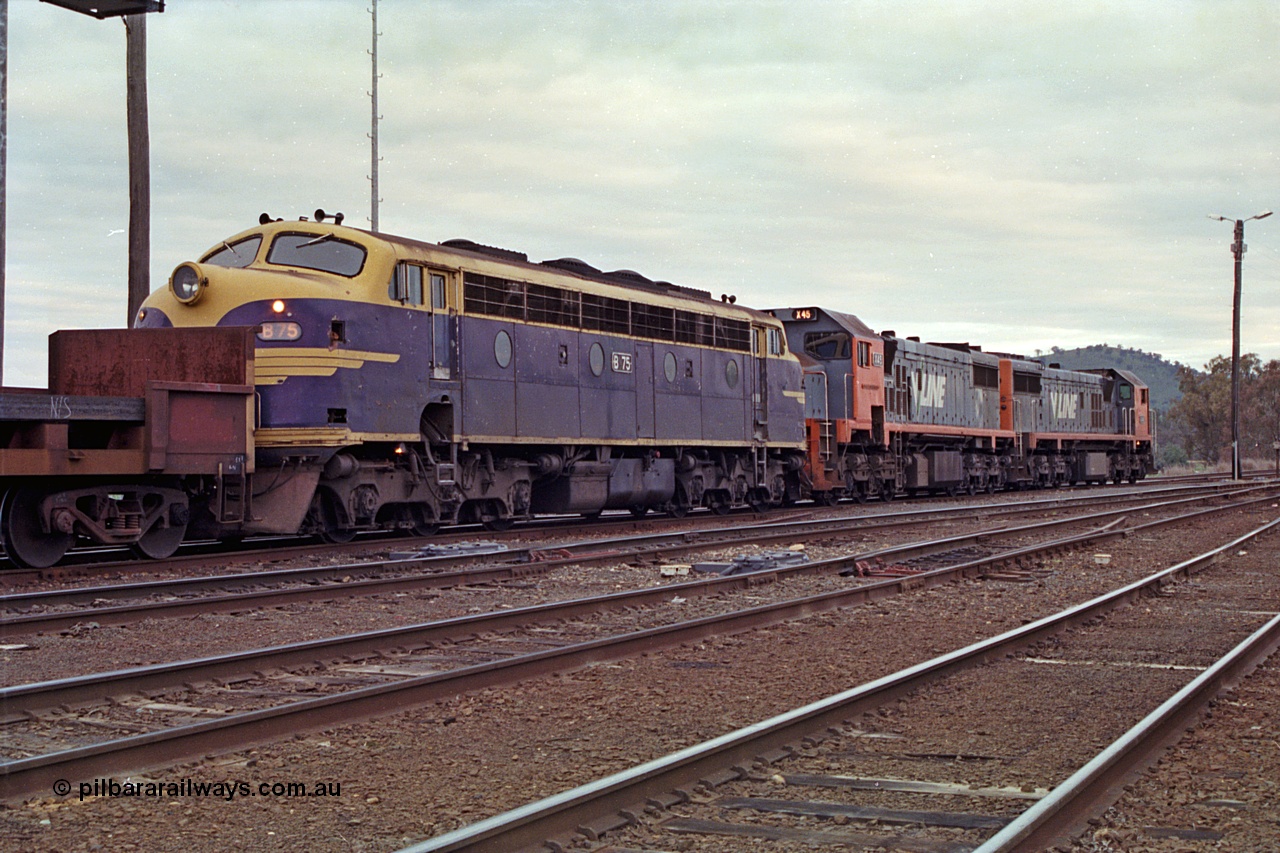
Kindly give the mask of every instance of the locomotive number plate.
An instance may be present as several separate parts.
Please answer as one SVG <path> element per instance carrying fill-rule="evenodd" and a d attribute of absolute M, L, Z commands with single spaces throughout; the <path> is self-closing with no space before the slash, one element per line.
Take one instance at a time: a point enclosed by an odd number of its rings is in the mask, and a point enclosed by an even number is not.
<path fill-rule="evenodd" d="M 261 324 L 257 335 L 258 339 L 266 341 L 292 341 L 300 339 L 302 331 L 300 325 L 294 322 L 266 322 Z"/>
<path fill-rule="evenodd" d="M 613 372 L 624 373 L 632 373 L 632 354 L 619 352 L 611 352 L 611 367 Z"/>

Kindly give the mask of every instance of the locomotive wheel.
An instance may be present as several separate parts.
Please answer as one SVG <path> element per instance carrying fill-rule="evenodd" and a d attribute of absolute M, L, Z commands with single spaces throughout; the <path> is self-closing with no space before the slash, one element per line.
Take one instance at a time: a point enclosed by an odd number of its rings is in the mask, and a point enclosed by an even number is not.
<path fill-rule="evenodd" d="M 723 493 L 718 492 L 707 496 L 707 503 L 710 510 L 717 515 L 727 515 L 731 509 L 731 505 L 727 495 Z"/>
<path fill-rule="evenodd" d="M 39 518 L 39 505 L 45 494 L 35 489 L 25 486 L 18 486 L 10 490 L 4 497 L 0 512 L 0 533 L 3 537 L 5 549 L 11 561 L 23 568 L 46 568 L 59 562 L 76 539 L 74 535 L 57 532 L 44 533 Z"/>
<path fill-rule="evenodd" d="M 508 530 L 514 526 L 515 518 L 511 516 L 502 516 L 503 506 L 499 501 L 494 500 L 483 503 L 482 527 L 488 531 L 500 532 Z M 483 515 L 489 515 L 485 519 Z"/>
<path fill-rule="evenodd" d="M 688 495 L 684 486 L 677 482 L 673 496 L 667 508 L 668 514 L 675 518 L 682 518 L 686 516 L 691 508 Z"/>
<path fill-rule="evenodd" d="M 432 513 L 420 505 L 410 505 L 408 509 L 409 530 L 412 535 L 419 537 L 430 537 L 437 533 L 441 525 L 435 521 Z"/>
<path fill-rule="evenodd" d="M 647 515 L 649 510 L 648 506 L 640 504 L 630 505 L 629 510 L 630 514 L 635 518 L 642 518 Z"/>
<path fill-rule="evenodd" d="M 154 525 L 135 542 L 130 545 L 130 549 L 137 556 L 150 559 L 166 559 L 174 554 L 185 537 L 186 531 L 186 525 L 170 525 L 162 528 L 158 523 Z"/>
<path fill-rule="evenodd" d="M 333 494 L 327 490 L 320 490 L 313 496 L 312 505 L 307 518 L 309 529 L 316 531 L 323 542 L 334 544 L 344 544 L 353 540 L 357 532 L 355 528 L 341 527 L 342 514 L 337 504 L 337 500 Z"/>

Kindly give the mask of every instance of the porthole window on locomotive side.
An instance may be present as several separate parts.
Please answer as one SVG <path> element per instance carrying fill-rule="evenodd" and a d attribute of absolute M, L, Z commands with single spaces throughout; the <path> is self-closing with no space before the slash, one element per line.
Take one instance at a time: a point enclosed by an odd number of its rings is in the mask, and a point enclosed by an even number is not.
<path fill-rule="evenodd" d="M 674 382 L 676 378 L 677 366 L 677 362 L 673 353 L 667 352 L 664 359 L 664 373 L 668 382 Z"/>
<path fill-rule="evenodd" d="M 604 368 L 604 353 L 602 345 L 598 342 L 594 342 L 589 349 L 589 364 L 592 374 L 598 377 L 602 375 Z"/>
<path fill-rule="evenodd" d="M 494 348 L 495 359 L 500 367 L 506 369 L 510 364 L 512 359 L 513 349 L 512 341 L 510 335 L 504 330 L 500 330 L 495 337 Z"/>
<path fill-rule="evenodd" d="M 739 368 L 736 360 L 730 359 L 725 366 L 725 376 L 728 387 L 732 389 L 737 388 L 739 379 Z"/>

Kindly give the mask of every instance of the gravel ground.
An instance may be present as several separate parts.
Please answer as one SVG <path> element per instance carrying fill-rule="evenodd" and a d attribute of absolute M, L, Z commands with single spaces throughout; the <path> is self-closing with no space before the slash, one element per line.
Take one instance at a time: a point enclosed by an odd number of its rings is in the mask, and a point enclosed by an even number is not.
<path fill-rule="evenodd" d="M 1243 513 L 1181 528 L 1175 535 L 1133 537 L 1107 546 L 1113 561 L 1104 571 L 1087 554 L 1063 555 L 1045 563 L 1051 576 L 1032 583 L 971 582 L 609 665 L 468 695 L 379 721 L 360 723 L 233 755 L 128 778 L 145 783 L 138 796 L 93 796 L 93 780 L 71 780 L 71 795 L 46 797 L 0 808 L 0 830 L 15 850 L 97 850 L 199 851 L 235 847 L 271 850 L 391 850 L 739 727 L 974 641 L 1185 558 L 1263 521 L 1259 514 Z M 418 595 L 241 615 L 213 616 L 37 639 L 36 650 L 4 652 L 0 663 L 25 671 L 24 654 L 62 662 L 72 672 L 204 654 L 215 648 L 237 648 L 478 612 L 519 597 L 509 590 L 482 589 L 460 593 Z M 526 589 L 531 595 L 597 592 L 657 581 L 653 567 L 591 568 L 559 584 Z M 199 797 L 186 788 L 187 783 L 245 783 Z M 325 796 L 284 796 L 270 787 L 293 782 Z M 1274 557 L 1275 541 L 1258 548 Z M 146 790 L 145 781 L 163 783 L 159 790 Z"/>

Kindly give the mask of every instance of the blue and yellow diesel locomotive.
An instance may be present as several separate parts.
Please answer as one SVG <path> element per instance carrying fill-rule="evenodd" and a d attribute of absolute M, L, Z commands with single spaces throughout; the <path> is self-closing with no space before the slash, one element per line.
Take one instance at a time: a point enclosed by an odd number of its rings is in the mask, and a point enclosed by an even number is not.
<path fill-rule="evenodd" d="M 149 295 L 134 327 L 255 327 L 256 463 L 238 512 L 227 512 L 225 496 L 194 497 L 188 536 L 219 536 L 303 532 L 342 542 L 364 529 L 401 528 L 426 533 L 442 523 L 477 521 L 497 529 L 534 513 L 597 514 L 610 507 L 681 514 L 694 507 L 771 506 L 798 498 L 806 491 L 802 372 L 777 318 L 698 291 L 624 271 L 604 272 L 572 257 L 534 263 L 519 253 L 460 240 L 432 244 L 349 228 L 318 210 L 313 220 L 281 221 L 263 215 L 258 226 L 219 243 L 198 260 L 177 266 L 167 288 Z"/>

